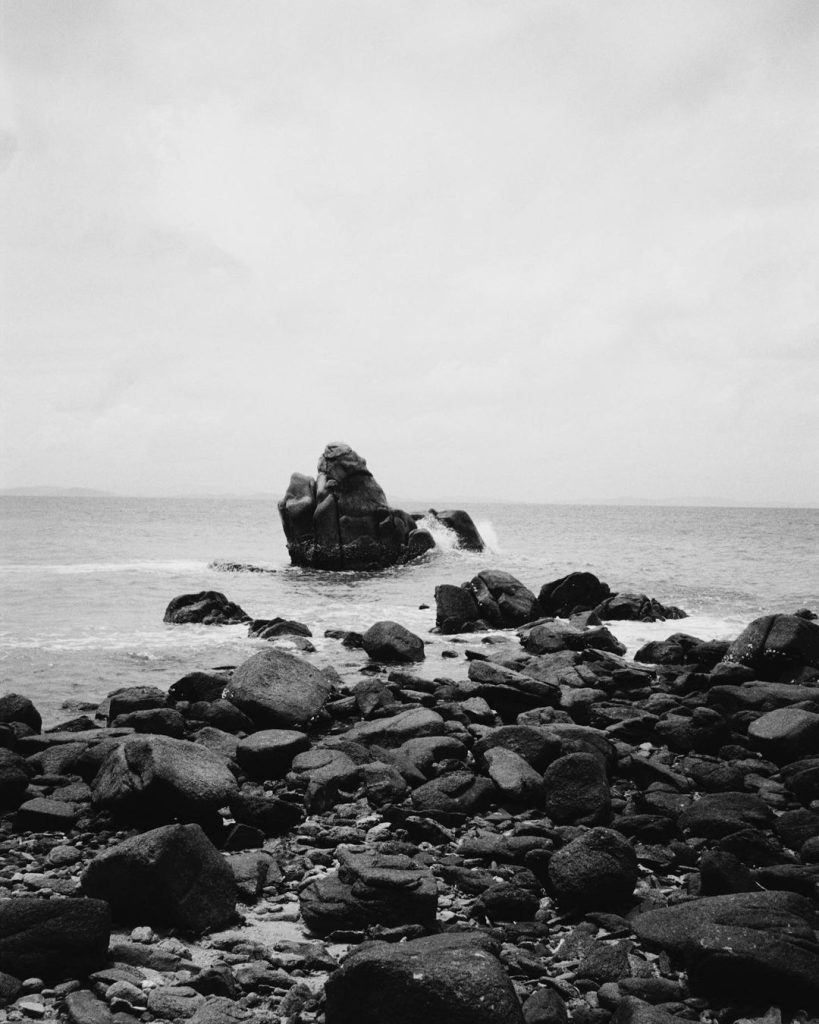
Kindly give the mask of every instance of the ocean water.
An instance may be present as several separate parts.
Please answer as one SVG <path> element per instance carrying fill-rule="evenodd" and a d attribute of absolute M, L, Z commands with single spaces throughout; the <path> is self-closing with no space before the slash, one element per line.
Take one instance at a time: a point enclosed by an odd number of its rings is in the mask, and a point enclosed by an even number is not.
<path fill-rule="evenodd" d="M 439 547 L 417 563 L 377 573 L 319 573 L 290 567 L 275 504 L 259 500 L 0 497 L 0 691 L 28 694 L 51 725 L 120 686 L 140 684 L 167 686 L 187 672 L 237 664 L 266 644 L 246 637 L 246 627 L 168 626 L 162 620 L 166 604 L 176 595 L 207 589 L 222 591 L 255 618 L 283 616 L 305 622 L 313 630 L 317 662 L 334 664 L 344 678 L 359 669 L 363 657 L 322 636 L 327 628 L 364 630 L 379 619 L 395 619 L 431 641 L 423 674 L 457 676 L 464 660 L 441 659 L 441 652 L 454 641 L 429 634 L 434 624 L 434 587 L 441 582 L 459 584 L 484 568 L 507 569 L 537 593 L 542 584 L 574 570 L 591 570 L 617 590 L 638 590 L 690 612 L 687 621 L 651 624 L 611 622 L 612 631 L 633 651 L 642 643 L 682 630 L 703 638 L 732 639 L 757 615 L 819 606 L 819 509 L 696 508 L 472 504 L 468 508 L 489 546 L 481 555 L 458 550 L 450 533 L 436 526 Z M 213 564 L 219 562 L 251 563 L 272 570 L 265 573 L 220 572 Z M 404 505 L 411 511 L 429 508 L 429 502 Z"/>

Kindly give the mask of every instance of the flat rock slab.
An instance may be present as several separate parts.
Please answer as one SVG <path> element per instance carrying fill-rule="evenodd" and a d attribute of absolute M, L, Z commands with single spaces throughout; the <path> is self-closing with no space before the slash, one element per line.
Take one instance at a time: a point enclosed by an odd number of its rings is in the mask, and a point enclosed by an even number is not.
<path fill-rule="evenodd" d="M 374 943 L 355 950 L 329 978 L 326 987 L 326 1023 L 331 1024 L 417 1024 L 422 1021 L 426 1024 L 523 1024 L 524 1017 L 513 987 L 504 969 L 485 938 L 466 934 L 432 936 L 398 944 Z"/>
<path fill-rule="evenodd" d="M 0 900 L 0 962 L 2 970 L 22 979 L 34 976 L 50 981 L 82 976 L 101 967 L 106 959 L 111 927 L 111 911 L 108 903 L 97 899 L 42 899 L 34 897 L 16 897 Z"/>
<path fill-rule="evenodd" d="M 639 939 L 681 958 L 688 970 L 692 990 L 743 1001 L 758 999 L 815 1010 L 819 1009 L 819 947 L 814 933 L 816 914 L 810 901 L 791 892 L 763 891 L 710 897 L 671 907 L 650 911 L 635 918 L 633 928 Z"/>

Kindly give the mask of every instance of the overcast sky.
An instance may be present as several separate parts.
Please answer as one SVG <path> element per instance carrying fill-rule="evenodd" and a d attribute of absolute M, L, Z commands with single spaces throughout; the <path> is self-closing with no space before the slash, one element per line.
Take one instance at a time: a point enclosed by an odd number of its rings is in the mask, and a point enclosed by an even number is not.
<path fill-rule="evenodd" d="M 819 502 L 819 4 L 814 0 L 341 0 L 2 0 L 4 69 L 0 91 L 3 396 L 0 486 L 51 484 L 150 494 L 284 490 L 291 471 L 312 472 L 326 442 L 345 440 L 362 453 L 389 496 L 545 501 L 716 496 L 749 503 Z"/>

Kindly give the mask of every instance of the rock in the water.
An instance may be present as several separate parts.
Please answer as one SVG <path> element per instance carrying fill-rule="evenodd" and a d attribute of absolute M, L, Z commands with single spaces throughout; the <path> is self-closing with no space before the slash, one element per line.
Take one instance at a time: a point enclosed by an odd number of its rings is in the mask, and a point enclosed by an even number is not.
<path fill-rule="evenodd" d="M 230 867 L 197 824 L 164 826 L 127 840 L 97 856 L 86 868 L 81 881 L 83 892 L 108 901 L 117 921 L 146 923 L 151 925 L 168 924 L 194 934 L 227 926 L 234 919 L 237 893 L 235 879 Z"/>
<path fill-rule="evenodd" d="M 470 515 L 462 510 L 454 510 L 438 511 L 430 509 L 429 514 L 455 533 L 458 539 L 458 546 L 465 550 L 480 552 L 484 550 L 485 543 Z"/>
<path fill-rule="evenodd" d="M 644 913 L 633 921 L 634 931 L 641 940 L 681 958 L 689 973 L 689 980 L 693 990 L 746 1002 L 750 998 L 815 1010 L 819 1007 L 819 949 L 814 932 L 817 917 L 810 901 L 794 893 L 771 891 L 716 896 Z"/>
<path fill-rule="evenodd" d="M 225 698 L 246 714 L 260 728 L 302 729 L 323 709 L 331 689 L 327 676 L 304 660 L 283 651 L 272 649 L 261 651 L 239 665 L 225 691 Z"/>
<path fill-rule="evenodd" d="M 474 596 L 466 587 L 449 584 L 442 584 L 435 587 L 434 595 L 436 604 L 436 627 L 440 633 L 450 635 L 466 631 L 469 627 L 480 619 L 480 612 Z"/>
<path fill-rule="evenodd" d="M 778 614 L 765 616 L 752 621 L 733 643 L 724 658 L 724 663 L 745 665 L 753 671 L 758 680 L 788 682 L 800 677 L 805 670 L 819 670 L 819 624 L 795 615 Z"/>
<path fill-rule="evenodd" d="M 605 828 L 593 828 L 564 846 L 552 856 L 548 868 L 549 880 L 559 904 L 568 908 L 602 910 L 616 907 L 628 901 L 633 893 L 638 877 L 636 853 L 630 843 L 618 832 Z"/>
<path fill-rule="evenodd" d="M 675 606 L 664 606 L 659 601 L 644 594 L 626 593 L 615 593 L 593 609 L 601 620 L 624 620 L 649 622 L 681 619 L 687 617 L 687 612 Z"/>
<path fill-rule="evenodd" d="M 0 965 L 2 970 L 20 978 L 39 977 L 49 981 L 80 977 L 100 968 L 106 959 L 111 927 L 111 911 L 108 903 L 97 899 L 47 899 L 19 896 L 11 899 L 0 899 Z"/>
<path fill-rule="evenodd" d="M 184 821 L 200 820 L 229 802 L 237 791 L 236 779 L 223 759 L 203 745 L 163 736 L 132 736 L 110 750 L 93 782 L 92 795 L 94 805 L 143 820 L 168 822 L 177 818 Z"/>
<path fill-rule="evenodd" d="M 435 921 L 438 895 L 436 882 L 429 870 L 420 866 L 405 855 L 389 855 L 369 852 L 362 848 L 341 846 L 336 853 L 341 865 L 338 871 L 308 882 L 299 895 L 302 916 L 309 929 L 321 936 L 337 930 L 361 929 L 377 924 L 393 926 L 415 923 L 431 928 Z"/>
<path fill-rule="evenodd" d="M 591 572 L 573 572 L 566 576 L 543 585 L 538 596 L 538 602 L 542 615 L 568 618 L 572 615 L 591 610 L 595 608 L 612 594 L 608 585 L 602 582 Z"/>
<path fill-rule="evenodd" d="M 367 467 L 365 460 L 344 443 L 330 443 L 319 458 L 317 479 L 294 473 L 285 495 L 278 505 L 292 564 L 319 569 L 336 570 L 378 569 L 406 561 L 410 554 L 420 553 L 424 546 L 412 543 L 417 524 L 407 512 L 389 507 L 385 494 Z"/>
<path fill-rule="evenodd" d="M 175 624 L 186 624 L 195 623 L 209 625 L 223 625 L 250 622 L 250 617 L 238 605 L 228 600 L 224 594 L 214 591 L 205 591 L 194 594 L 182 595 L 173 599 L 166 608 L 163 622 Z"/>
<path fill-rule="evenodd" d="M 40 714 L 30 699 L 22 695 L 14 693 L 9 693 L 0 697 L 0 723 L 7 723 L 18 722 L 27 725 L 35 732 L 40 733 L 42 722 Z"/>
<path fill-rule="evenodd" d="M 329 978 L 326 987 L 326 1024 L 417 1024 L 422 1021 L 426 1024 L 523 1024 L 524 1018 L 512 984 L 495 953 L 496 949 L 483 936 L 466 933 L 431 936 L 399 944 L 375 943 L 355 950 Z"/>
<path fill-rule="evenodd" d="M 363 636 L 363 648 L 371 659 L 378 662 L 399 663 L 421 662 L 425 657 L 423 640 L 398 623 L 385 620 L 376 623 L 367 630 Z"/>

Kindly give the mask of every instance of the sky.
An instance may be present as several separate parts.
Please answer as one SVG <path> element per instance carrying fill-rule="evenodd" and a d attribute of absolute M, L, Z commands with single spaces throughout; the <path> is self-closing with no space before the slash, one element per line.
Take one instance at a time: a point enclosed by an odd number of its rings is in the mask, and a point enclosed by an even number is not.
<path fill-rule="evenodd" d="M 292 471 L 312 473 L 325 443 L 345 440 L 363 455 L 388 496 L 540 502 L 642 499 L 811 504 L 819 500 L 819 3 L 808 0 L 178 0 L 2 0 L 0 95 L 0 338 L 2 345 L 0 486 L 81 486 L 134 494 L 283 492 Z"/>

